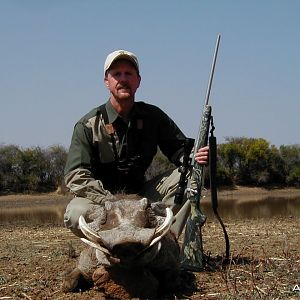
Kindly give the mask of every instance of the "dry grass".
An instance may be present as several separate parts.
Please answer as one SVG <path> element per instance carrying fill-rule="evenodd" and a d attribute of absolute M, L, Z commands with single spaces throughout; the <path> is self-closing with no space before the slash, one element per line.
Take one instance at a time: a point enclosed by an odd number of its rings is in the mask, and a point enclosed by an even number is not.
<path fill-rule="evenodd" d="M 300 282 L 300 260 L 299 243 L 300 239 L 299 218 L 288 218 L 286 219 L 254 220 L 228 222 L 227 225 L 230 236 L 231 244 L 231 259 L 228 265 L 216 267 L 215 275 L 211 275 L 211 271 L 205 273 L 205 275 L 199 274 L 199 281 L 202 277 L 202 285 L 206 291 L 208 285 L 211 287 L 211 292 L 201 294 L 208 299 L 294 299 L 300 294 L 293 291 L 294 286 Z M 217 224 L 213 222 L 206 225 L 204 232 L 205 248 L 213 253 L 211 255 L 214 259 L 222 248 L 223 244 L 221 231 L 217 234 Z M 210 281 L 203 281 L 204 278 Z"/>

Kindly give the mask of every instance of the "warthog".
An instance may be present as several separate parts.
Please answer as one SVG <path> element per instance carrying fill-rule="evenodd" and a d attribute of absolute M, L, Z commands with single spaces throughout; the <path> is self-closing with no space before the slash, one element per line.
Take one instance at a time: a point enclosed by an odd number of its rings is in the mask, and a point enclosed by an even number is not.
<path fill-rule="evenodd" d="M 86 221 L 81 215 L 79 222 L 79 227 L 86 237 L 81 239 L 89 246 L 82 251 L 76 268 L 65 277 L 63 288 L 64 292 L 76 290 L 81 279 L 91 283 L 108 297 L 126 299 L 134 297 L 147 298 L 155 298 L 161 292 L 171 291 L 176 288 L 179 278 L 179 245 L 170 228 L 174 219 L 171 209 L 166 207 L 160 202 L 150 203 L 149 199 L 132 200 L 126 198 L 114 201 L 108 201 L 101 205 L 96 205 L 86 217 Z"/>

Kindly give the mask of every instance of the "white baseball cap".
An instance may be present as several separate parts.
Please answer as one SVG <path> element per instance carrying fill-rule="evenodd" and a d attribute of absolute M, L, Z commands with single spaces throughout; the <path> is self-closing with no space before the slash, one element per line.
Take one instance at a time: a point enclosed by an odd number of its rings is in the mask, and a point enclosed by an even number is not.
<path fill-rule="evenodd" d="M 107 70 L 111 67 L 112 63 L 117 60 L 122 59 L 128 60 L 133 63 L 133 64 L 136 68 L 139 74 L 139 65 L 137 57 L 134 53 L 124 50 L 116 50 L 108 55 L 105 61 L 104 66 L 104 74 L 105 74 Z"/>

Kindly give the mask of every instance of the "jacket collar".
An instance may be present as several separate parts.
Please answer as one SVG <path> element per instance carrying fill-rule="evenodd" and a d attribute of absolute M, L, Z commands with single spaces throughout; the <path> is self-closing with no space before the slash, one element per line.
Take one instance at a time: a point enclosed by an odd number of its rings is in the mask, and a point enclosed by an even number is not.
<path fill-rule="evenodd" d="M 107 113 L 109 123 L 111 123 L 115 122 L 118 117 L 120 117 L 119 115 L 114 108 L 111 103 L 110 100 L 108 100 L 105 106 Z M 132 110 L 130 114 L 129 119 L 132 119 L 133 117 L 140 116 L 144 115 L 146 113 L 142 106 L 138 104 L 141 102 L 135 102 L 133 106 Z"/>

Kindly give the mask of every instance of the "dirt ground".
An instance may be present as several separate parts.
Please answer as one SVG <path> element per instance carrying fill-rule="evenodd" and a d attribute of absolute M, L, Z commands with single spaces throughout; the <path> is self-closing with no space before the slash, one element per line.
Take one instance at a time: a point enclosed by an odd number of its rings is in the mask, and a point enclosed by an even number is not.
<path fill-rule="evenodd" d="M 210 258 L 206 270 L 198 273 L 182 274 L 183 283 L 174 294 L 161 297 L 167 299 L 300 299 L 300 217 L 290 217 L 282 218 L 235 220 L 224 219 L 230 239 L 231 248 L 230 253 L 231 257 L 230 262 L 226 265 L 219 264 L 221 255 L 224 251 L 224 238 L 220 225 L 214 220 L 208 220 L 203 228 L 203 237 L 204 251 Z M 63 272 L 68 269 L 75 266 L 78 255 L 85 245 L 60 224 L 55 223 L 43 224 L 13 224 L 9 222 L 0 222 L 0 299 L 104 299 L 98 291 L 92 288 L 88 290 L 75 293 L 62 293 L 61 288 Z M 0 197 L 0 209 L 8 206 L 15 200 L 14 205 L 25 205 L 27 197 Z M 39 205 L 43 202 L 47 203 L 48 195 L 44 195 L 36 198 Z M 62 196 L 51 197 L 52 201 L 60 201 Z M 237 193 L 237 191 L 223 191 L 222 193 Z M 249 191 L 243 190 L 246 195 Z"/>

